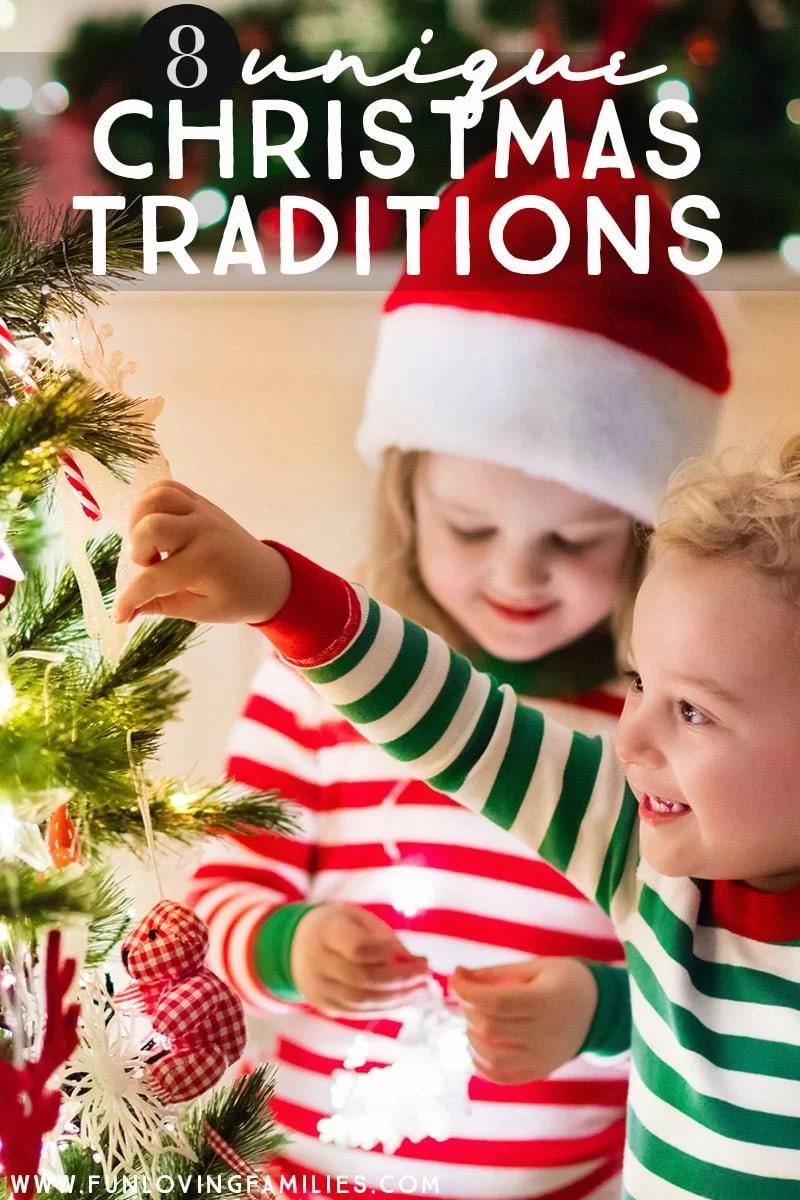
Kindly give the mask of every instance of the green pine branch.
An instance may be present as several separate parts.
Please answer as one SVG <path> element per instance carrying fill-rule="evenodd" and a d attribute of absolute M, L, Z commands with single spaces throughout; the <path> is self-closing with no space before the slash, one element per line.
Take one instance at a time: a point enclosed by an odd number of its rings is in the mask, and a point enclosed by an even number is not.
<path fill-rule="evenodd" d="M 259 792 L 245 791 L 237 785 L 224 782 L 198 789 L 189 789 L 179 780 L 162 780 L 149 785 L 149 807 L 154 832 L 161 838 L 189 846 L 212 832 L 219 834 L 243 834 L 264 831 L 287 836 L 297 832 L 297 823 L 286 802 L 277 791 Z M 134 794 L 124 803 L 111 803 L 102 795 L 95 795 L 91 803 L 86 805 L 83 820 L 90 852 L 101 859 L 109 848 L 123 846 L 138 854 L 144 853 L 146 846 L 140 810 Z"/>
<path fill-rule="evenodd" d="M 0 224 L 7 222 L 15 213 L 25 193 L 33 181 L 34 175 L 33 171 L 18 162 L 16 156 L 16 135 L 11 129 L 0 131 Z"/>
<path fill-rule="evenodd" d="M 205 1100 L 193 1105 L 184 1121 L 184 1131 L 198 1161 L 192 1172 L 202 1176 L 220 1176 L 224 1181 L 236 1174 L 208 1146 L 206 1128 L 209 1124 L 257 1173 L 263 1173 L 266 1165 L 286 1148 L 286 1138 L 277 1131 L 270 1110 L 275 1084 L 275 1072 L 269 1065 L 260 1065 L 248 1075 L 241 1076 L 229 1087 L 218 1088 Z M 167 1155 L 161 1162 L 176 1174 L 181 1172 L 180 1162 L 174 1160 L 175 1156 Z M 188 1195 L 200 1197 L 203 1193 L 199 1190 Z"/>
<path fill-rule="evenodd" d="M 16 406 L 0 405 L 0 506 L 16 507 L 13 501 L 21 496 L 30 500 L 46 488 L 59 466 L 58 454 L 65 449 L 85 451 L 122 477 L 133 462 L 144 461 L 154 453 L 155 446 L 151 432 L 141 426 L 137 400 L 127 396 L 109 393 L 74 370 L 44 368 L 34 372 L 39 391 L 28 398 L 20 393 Z"/>
<path fill-rule="evenodd" d="M 135 631 L 116 666 L 100 665 L 90 687 L 88 698 L 92 700 L 106 698 L 117 692 L 124 690 L 144 704 L 144 710 L 160 715 L 163 723 L 173 715 L 175 708 L 187 695 L 177 673 L 168 666 L 193 643 L 197 625 L 191 622 L 173 618 L 145 622 Z"/>
<path fill-rule="evenodd" d="M 91 916 L 96 895 L 97 879 L 95 875 L 78 867 L 40 872 L 18 862 L 4 861 L 0 863 L 0 921 L 32 941 L 39 929 L 61 924 L 70 918 Z"/>
<path fill-rule="evenodd" d="M 128 280 L 141 266 L 141 226 L 138 208 L 129 207 L 123 211 L 108 215 L 106 230 L 106 276 L 95 275 L 92 270 L 93 248 L 91 213 L 70 211 L 63 213 L 51 211 L 33 219 L 10 218 L 0 227 L 0 310 L 16 337 L 36 336 L 44 319 L 53 315 L 71 317 L 80 315 L 87 307 L 98 303 L 117 280 Z M 43 305 L 42 287 L 49 289 Z"/>
<path fill-rule="evenodd" d="M 35 650 L 54 652 L 63 651 L 85 640 L 86 635 L 80 592 L 72 567 L 67 567 L 54 585 L 50 585 L 42 572 L 31 570 L 15 594 L 11 611 L 13 626 L 7 639 L 7 651 L 9 658 L 20 652 Z M 113 591 L 121 539 L 112 533 L 101 541 L 88 545 L 88 557 L 104 598 L 109 601 Z M 16 554 L 20 552 L 20 541 L 12 535 Z"/>
<path fill-rule="evenodd" d="M 113 949 L 121 940 L 131 922 L 132 902 L 124 888 L 110 872 L 93 871 L 92 876 L 94 891 L 84 966 L 89 969 L 102 967 Z"/>
<path fill-rule="evenodd" d="M 0 861 L 0 921 L 17 935 L 33 942 L 39 931 L 56 925 L 61 926 L 71 919 L 82 918 L 88 922 L 85 967 L 90 968 L 102 966 L 113 948 L 120 941 L 131 921 L 131 900 L 120 883 L 109 872 L 96 868 L 83 868 L 79 864 L 69 868 L 38 872 L 20 862 Z"/>

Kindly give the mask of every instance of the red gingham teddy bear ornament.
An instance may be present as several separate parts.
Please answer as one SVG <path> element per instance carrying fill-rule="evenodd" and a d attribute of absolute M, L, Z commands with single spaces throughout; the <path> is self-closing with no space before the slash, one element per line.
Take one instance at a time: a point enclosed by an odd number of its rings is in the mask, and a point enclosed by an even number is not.
<path fill-rule="evenodd" d="M 146 1077 L 153 1092 L 165 1102 L 176 1103 L 194 1099 L 217 1083 L 227 1067 L 238 1059 L 245 1049 L 246 1033 L 242 1002 L 225 983 L 204 965 L 208 950 L 208 931 L 203 921 L 189 909 L 174 901 L 162 900 L 128 933 L 122 944 L 122 964 L 135 983 L 116 995 L 114 1004 L 149 1014 L 154 1031 L 166 1041 L 164 1053 L 150 1059 Z"/>

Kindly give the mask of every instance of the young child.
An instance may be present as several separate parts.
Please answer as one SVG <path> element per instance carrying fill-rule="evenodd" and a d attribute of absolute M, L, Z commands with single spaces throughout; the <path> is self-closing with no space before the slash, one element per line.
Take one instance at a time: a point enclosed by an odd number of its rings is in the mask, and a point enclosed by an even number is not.
<path fill-rule="evenodd" d="M 517 702 L 511 689 L 476 671 L 442 642 L 296 554 L 257 542 L 214 506 L 176 485 L 159 485 L 142 500 L 131 522 L 136 562 L 147 564 L 164 551 L 166 560 L 144 569 L 118 603 L 118 618 L 161 611 L 194 619 L 259 623 L 276 646 L 346 718 L 421 776 L 524 840 L 609 912 L 625 948 L 630 973 L 634 1034 L 624 1186 L 626 1196 L 642 1200 L 734 1197 L 793 1200 L 800 1186 L 800 958 L 800 740 L 800 436 L 785 445 L 777 472 L 729 471 L 720 463 L 691 465 L 675 481 L 653 540 L 652 563 L 636 602 L 631 639 L 631 684 L 613 746 L 610 737 L 586 737 Z"/>
<path fill-rule="evenodd" d="M 248 786 L 278 789 L 303 809 L 301 839 L 262 837 L 215 843 L 195 879 L 190 900 L 210 926 L 214 966 L 257 1012 L 278 1014 L 276 1115 L 293 1137 L 283 1175 L 348 1177 L 435 1176 L 448 1197 L 618 1197 L 627 1064 L 582 1058 L 540 1083 L 582 1048 L 612 1051 L 628 1044 L 627 983 L 565 957 L 573 954 L 600 963 L 623 957 L 609 920 L 535 855 L 501 829 L 489 836 L 477 817 L 404 774 L 325 704 L 275 656 L 266 661 L 232 737 L 229 772 Z M 368 461 L 380 467 L 376 529 L 364 576 L 379 597 L 437 631 L 523 695 L 539 698 L 558 719 L 591 733 L 609 731 L 622 707 L 612 625 L 626 625 L 644 554 L 632 537 L 633 517 L 649 523 L 671 467 L 709 439 L 719 405 L 689 375 L 712 387 L 725 382 L 725 346 L 697 290 L 673 270 L 657 291 L 609 261 L 603 276 L 578 288 L 581 243 L 545 287 L 526 286 L 499 266 L 477 235 L 470 278 L 459 280 L 443 252 L 457 194 L 468 194 L 478 227 L 506 200 L 533 191 L 549 195 L 578 221 L 589 192 L 599 193 L 624 226 L 641 180 L 558 181 L 544 164 L 534 170 L 517 154 L 507 180 L 495 180 L 490 158 L 444 195 L 422 234 L 422 276 L 403 276 L 387 301 L 359 444 Z M 392 1061 L 400 1006 L 417 991 L 428 966 L 465 1004 L 478 1076 L 471 1081 L 472 1111 L 446 1142 L 403 1143 L 392 1157 L 319 1144 L 317 1122 L 331 1112 L 330 1074 L 343 1063 L 359 1028 L 371 1029 L 370 1060 Z M 515 254 L 536 258 L 549 233 L 538 213 L 521 213 L 513 224 Z M 500 996 L 514 1017 L 513 1038 L 501 1037 L 485 1005 Z M 674 338 L 684 333 L 680 362 L 658 362 L 653 348 Z M 608 994 L 587 1040 L 596 1001 L 596 981 Z"/>

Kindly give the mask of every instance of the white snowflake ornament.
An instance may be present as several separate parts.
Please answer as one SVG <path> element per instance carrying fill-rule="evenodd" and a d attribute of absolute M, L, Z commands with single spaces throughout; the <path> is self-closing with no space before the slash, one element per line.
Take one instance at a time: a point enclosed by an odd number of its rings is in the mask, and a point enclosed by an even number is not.
<path fill-rule="evenodd" d="M 178 1153 L 191 1160 L 196 1159 L 182 1131 L 176 1109 L 155 1096 L 145 1081 L 146 1058 L 139 1047 L 143 1022 L 114 1010 L 104 989 L 92 982 L 86 987 L 79 1026 L 80 1045 L 69 1061 L 62 1079 L 62 1090 L 66 1098 L 62 1111 L 66 1122 L 62 1136 L 91 1148 L 107 1179 L 120 1172 L 125 1176 L 143 1174 L 152 1180 L 158 1175 L 157 1160 L 167 1150 Z M 78 1131 L 70 1133 L 70 1124 Z"/>

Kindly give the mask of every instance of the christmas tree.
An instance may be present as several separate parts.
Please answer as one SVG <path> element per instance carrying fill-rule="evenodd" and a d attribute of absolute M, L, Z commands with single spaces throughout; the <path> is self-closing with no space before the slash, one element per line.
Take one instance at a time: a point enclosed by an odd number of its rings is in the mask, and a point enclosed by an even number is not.
<path fill-rule="evenodd" d="M 280 1142 L 268 1112 L 272 1081 L 264 1068 L 210 1092 L 241 1052 L 244 1026 L 240 1002 L 204 966 L 206 929 L 190 911 L 168 900 L 134 919 L 122 886 L 103 862 L 121 845 L 154 855 L 159 837 L 191 841 L 211 830 L 290 828 L 277 796 L 238 792 L 225 783 L 200 788 L 153 776 L 163 726 L 175 715 L 186 692 L 172 663 L 194 635 L 192 624 L 171 620 L 148 621 L 121 645 L 108 611 L 116 584 L 126 568 L 119 535 L 126 507 L 153 474 L 165 469 L 151 426 L 159 401 L 135 399 L 58 360 L 58 342 L 115 278 L 125 277 L 136 258 L 139 235 L 134 211 L 124 212 L 108 226 L 109 276 L 101 281 L 91 275 L 91 235 L 83 214 L 22 221 L 15 208 L 29 181 L 15 163 L 9 139 L 0 144 L 0 619 L 0 1192 L 21 1196 L 65 1187 L 76 1196 L 147 1190 L 156 1178 L 180 1179 L 183 1195 L 203 1195 L 244 1173 L 261 1172 Z M 45 533 L 49 512 L 64 509 L 70 564 L 53 570 Z M 122 961 L 134 983 L 114 992 L 109 965 L 124 937 Z M 98 356 L 75 332 L 68 340 L 90 367 Z M 85 533 L 116 514 L 118 529 L 100 539 Z M 104 375 L 123 383 L 127 370 L 116 355 Z"/>

